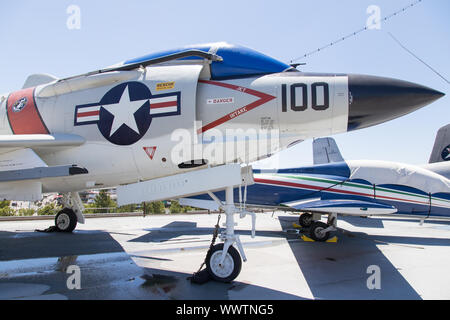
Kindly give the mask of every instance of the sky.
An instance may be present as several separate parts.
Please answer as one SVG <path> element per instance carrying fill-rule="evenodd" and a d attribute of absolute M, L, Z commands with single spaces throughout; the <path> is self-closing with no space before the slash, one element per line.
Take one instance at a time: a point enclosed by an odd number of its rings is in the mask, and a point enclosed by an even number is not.
<path fill-rule="evenodd" d="M 293 59 L 329 43 L 363 27 L 370 16 L 367 12 L 369 5 L 379 6 L 382 18 L 409 4 L 415 0 L 343 0 L 339 1 L 327 0 L 304 1 L 300 0 L 193 1 L 148 1 L 138 0 L 116 1 L 112 0 L 28 1 L 1 1 L 0 11 L 4 13 L 0 22 L 1 37 L 0 64 L 0 93 L 20 89 L 28 75 L 35 73 L 48 73 L 61 78 L 94 70 L 149 53 L 194 44 L 223 41 L 250 47 L 287 63 Z M 300 61 L 307 63 L 299 69 L 309 72 L 359 73 L 397 78 L 425 85 L 447 94 L 444 98 L 414 113 L 378 126 L 334 136 L 344 158 L 397 161 L 412 164 L 423 164 L 428 162 L 437 130 L 450 122 L 449 85 L 392 40 L 389 31 L 409 49 L 448 79 L 450 78 L 450 19 L 450 0 L 423 0 L 420 4 L 380 24 L 381 29 L 369 30 Z M 312 163 L 311 141 L 306 141 L 279 154 L 276 162 L 279 167 L 291 167 Z M 80 9 L 79 29 L 69 28 L 73 12 L 69 10 L 73 5 Z M 274 162 L 270 159 L 256 163 L 254 167 L 271 167 Z"/>

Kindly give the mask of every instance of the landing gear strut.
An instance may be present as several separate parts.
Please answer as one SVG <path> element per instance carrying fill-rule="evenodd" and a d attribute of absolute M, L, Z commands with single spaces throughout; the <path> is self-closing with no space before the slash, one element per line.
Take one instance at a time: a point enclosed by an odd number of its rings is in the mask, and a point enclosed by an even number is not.
<path fill-rule="evenodd" d="M 240 211 L 237 210 L 234 204 L 234 198 L 233 187 L 226 187 L 226 200 L 225 205 L 221 204 L 221 208 L 225 211 L 226 217 L 225 230 L 219 237 L 224 243 L 218 244 L 211 248 L 208 252 L 206 259 L 206 268 L 212 278 L 217 281 L 222 282 L 231 282 L 239 275 L 242 266 L 241 257 L 244 262 L 247 261 L 239 236 L 234 233 L 235 222 L 234 221 L 234 214 L 239 212 L 242 219 L 247 215 L 252 215 L 252 237 L 254 237 L 255 231 L 255 214 L 244 210 Z M 208 192 L 213 199 L 220 202 L 212 193 Z"/>
<path fill-rule="evenodd" d="M 337 215 L 335 214 L 330 214 L 327 223 L 324 223 L 320 221 L 313 221 L 310 227 L 310 235 L 313 240 L 323 242 L 327 241 L 330 237 L 330 232 L 338 230 L 336 229 L 337 223 Z"/>

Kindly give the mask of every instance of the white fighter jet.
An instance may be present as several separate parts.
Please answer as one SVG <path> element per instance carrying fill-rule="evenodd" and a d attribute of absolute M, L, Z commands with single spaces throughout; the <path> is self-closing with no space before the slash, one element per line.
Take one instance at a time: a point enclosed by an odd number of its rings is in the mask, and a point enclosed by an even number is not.
<path fill-rule="evenodd" d="M 0 96 L 0 199 L 32 201 L 40 200 L 43 193 L 56 192 L 63 194 L 64 207 L 55 218 L 56 227 L 61 231 L 73 231 L 77 223 L 84 223 L 83 206 L 77 192 L 88 189 L 118 187 L 118 205 L 187 196 L 226 188 L 226 231 L 220 238 L 226 243 L 218 245 L 210 252 L 208 261 L 219 279 L 231 280 L 240 272 L 239 256 L 233 244 L 246 261 L 239 239 L 234 233 L 234 214 L 239 212 L 234 206 L 233 187 L 243 183 L 252 184 L 251 169 L 242 173 L 239 163 L 247 163 L 263 158 L 304 140 L 368 127 L 405 115 L 442 97 L 443 93 L 406 81 L 362 75 L 303 73 L 291 66 L 250 49 L 225 43 L 213 43 L 156 53 L 123 62 L 111 67 L 63 79 L 47 75 L 31 75 L 21 90 Z M 241 142 L 251 147 L 234 147 Z"/>

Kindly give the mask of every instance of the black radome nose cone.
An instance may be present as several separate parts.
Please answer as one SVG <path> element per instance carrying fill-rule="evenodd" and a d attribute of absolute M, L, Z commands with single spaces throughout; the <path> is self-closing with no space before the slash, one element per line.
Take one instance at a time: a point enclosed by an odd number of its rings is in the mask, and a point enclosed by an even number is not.
<path fill-rule="evenodd" d="M 349 75 L 349 94 L 350 98 L 349 105 L 348 131 L 369 127 L 400 117 L 423 107 L 444 96 L 444 94 L 430 88 L 413 83 L 405 81 L 381 77 L 362 75 Z"/>

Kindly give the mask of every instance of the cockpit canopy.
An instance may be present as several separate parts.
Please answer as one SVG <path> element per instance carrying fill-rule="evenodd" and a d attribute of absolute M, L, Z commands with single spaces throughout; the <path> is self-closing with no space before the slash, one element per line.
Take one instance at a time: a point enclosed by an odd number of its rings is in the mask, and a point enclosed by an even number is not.
<path fill-rule="evenodd" d="M 222 57 L 224 61 L 213 61 L 211 64 L 211 79 L 215 80 L 219 80 L 244 77 L 283 72 L 293 68 L 286 64 L 252 49 L 241 46 L 233 45 L 223 42 L 210 44 L 197 45 L 154 53 L 141 57 L 125 61 L 124 64 L 129 64 L 142 62 L 151 59 L 157 58 L 168 55 L 182 52 L 190 49 L 194 49 L 215 54 Z M 180 60 L 198 60 L 198 57 L 193 56 L 177 59 Z"/>

